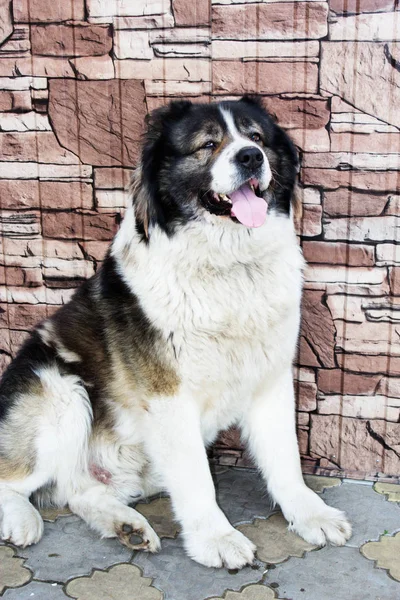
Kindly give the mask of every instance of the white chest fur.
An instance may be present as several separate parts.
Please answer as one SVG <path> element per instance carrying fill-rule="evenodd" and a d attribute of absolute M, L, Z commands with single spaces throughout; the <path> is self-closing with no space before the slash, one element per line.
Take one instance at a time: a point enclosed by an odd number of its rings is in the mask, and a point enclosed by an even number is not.
<path fill-rule="evenodd" d="M 138 297 L 151 322 L 161 331 L 171 347 L 171 355 L 185 391 L 196 396 L 205 420 L 218 428 L 225 427 L 238 418 L 240 412 L 265 379 L 293 360 L 298 328 L 301 287 L 301 271 L 303 263 L 291 222 L 287 217 L 270 215 L 262 228 L 250 231 L 236 224 L 220 227 L 212 221 L 205 224 L 195 224 L 180 231 L 170 238 L 155 230 L 148 246 L 127 240 L 128 233 L 122 228 L 114 243 L 113 252 L 118 261 L 124 279 Z M 133 232 L 129 222 L 134 215 L 126 215 L 124 223 Z M 130 253 L 120 251 L 130 243 Z"/>

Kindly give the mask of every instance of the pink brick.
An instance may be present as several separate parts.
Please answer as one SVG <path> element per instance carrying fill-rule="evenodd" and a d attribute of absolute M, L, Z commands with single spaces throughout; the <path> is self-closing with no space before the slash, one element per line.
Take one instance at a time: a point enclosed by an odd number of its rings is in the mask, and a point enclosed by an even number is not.
<path fill-rule="evenodd" d="M 211 4 L 210 0 L 173 0 L 172 3 L 176 25 L 181 26 L 193 26 L 206 25 L 210 24 L 210 8 Z"/>
<path fill-rule="evenodd" d="M 393 10 L 395 5 L 395 0 L 330 0 L 330 10 L 331 10 L 338 14 L 353 14 L 379 12 L 389 12 Z"/>
<path fill-rule="evenodd" d="M 134 171 L 131 169 L 124 169 L 116 167 L 114 168 L 97 168 L 94 170 L 95 184 L 95 188 L 106 189 L 122 189 L 126 188 L 129 184 L 131 180 L 132 175 Z"/>
<path fill-rule="evenodd" d="M 315 352 L 305 336 L 301 335 L 299 340 L 299 344 L 298 359 L 299 363 L 304 366 L 315 367 L 319 367 L 320 363 L 318 360 L 316 352 Z"/>
<path fill-rule="evenodd" d="M 63 0 L 13 0 L 13 8 L 14 20 L 18 22 L 58 22 L 72 20 L 83 20 L 85 17 L 84 0 L 70 0 L 68 3 Z"/>
<path fill-rule="evenodd" d="M 103 56 L 87 57 L 82 57 L 70 59 L 70 64 L 73 65 L 77 79 L 82 80 L 110 80 L 114 78 L 115 73 L 113 60 L 108 54 Z"/>
<path fill-rule="evenodd" d="M 56 57 L 30 56 L 32 57 L 14 59 L 8 58 L 1 59 L 0 66 L 0 77 L 32 76 L 37 77 L 50 77 L 58 78 L 62 77 L 73 78 L 74 74 L 72 67 L 67 59 L 60 57 Z"/>
<path fill-rule="evenodd" d="M 314 383 L 302 381 L 295 383 L 295 387 L 296 393 L 298 397 L 298 409 L 304 411 L 309 412 L 315 410 L 317 406 L 316 396 L 317 392 L 317 387 Z"/>
<path fill-rule="evenodd" d="M 331 142 L 331 150 L 334 152 L 342 151 L 357 152 L 383 153 L 398 153 L 400 146 L 400 133 L 371 133 L 367 134 L 357 133 L 338 133 L 330 132 Z"/>
<path fill-rule="evenodd" d="M 35 326 L 41 321 L 51 315 L 55 308 L 44 304 L 38 304 L 34 305 L 30 304 L 1 304 L 0 307 L 4 312 L 0 312 L 0 327 L 10 328 L 16 330 L 29 330 Z"/>
<path fill-rule="evenodd" d="M 31 40 L 32 54 L 52 56 L 98 56 L 108 54 L 112 47 L 112 38 L 110 26 L 106 25 L 79 24 L 69 25 L 58 25 L 33 25 L 31 28 Z"/>
<path fill-rule="evenodd" d="M 82 246 L 86 255 L 91 259 L 97 262 L 104 259 L 110 245 L 109 241 L 88 241 L 84 240 L 82 243 Z"/>
<path fill-rule="evenodd" d="M 65 78 L 64 80 L 50 80 L 49 113 L 54 130 L 61 144 L 79 156 L 84 163 L 100 166 L 133 166 L 138 158 L 140 141 L 145 114 L 144 93 L 142 81 L 121 81 L 114 79 L 107 81 L 75 81 Z M 96 105 L 96 111 L 92 110 Z"/>
<path fill-rule="evenodd" d="M 306 339 L 309 346 L 312 351 L 318 359 L 315 363 L 308 366 L 314 366 L 321 364 L 327 367 L 335 367 L 334 355 L 335 333 L 336 333 L 330 311 L 324 304 L 323 299 L 323 293 L 316 291 L 305 291 L 303 295 L 302 310 L 302 325 L 301 334 Z M 306 365 L 301 355 L 301 364 Z"/>
<path fill-rule="evenodd" d="M 21 286 L 25 284 L 24 274 L 21 268 L 15 267 L 8 267 L 0 266 L 0 284 L 3 285 Z"/>
<path fill-rule="evenodd" d="M 314 237 L 320 235 L 322 230 L 321 218 L 322 216 L 322 207 L 318 205 L 309 205 L 305 204 L 303 207 L 303 214 L 301 222 L 300 232 L 303 237 Z"/>
<path fill-rule="evenodd" d="M 306 130 L 323 128 L 328 123 L 330 116 L 327 99 L 323 98 L 318 99 L 312 98 L 302 98 L 284 99 L 276 97 L 264 97 L 263 102 L 268 111 L 275 117 L 280 125 L 286 129 L 301 129 Z"/>
<path fill-rule="evenodd" d="M 328 189 L 336 189 L 340 187 L 351 187 L 352 189 L 382 191 L 394 191 L 398 189 L 399 174 L 395 171 L 378 172 L 366 171 L 362 172 L 358 171 L 342 171 L 331 169 L 304 168 L 302 171 L 302 182 L 308 185 L 314 185 L 324 187 Z"/>
<path fill-rule="evenodd" d="M 31 96 L 29 90 L 12 91 L 4 90 L 0 90 L 0 112 L 5 112 L 9 111 L 16 112 L 27 112 L 32 110 L 31 100 Z M 1 143 L 0 146 L 1 149 Z"/>
<path fill-rule="evenodd" d="M 0 90 L 0 112 L 11 111 L 13 108 L 13 95 L 11 91 L 4 91 Z"/>
<path fill-rule="evenodd" d="M 389 270 L 390 274 L 390 285 L 391 293 L 395 295 L 400 295 L 400 267 L 394 267 Z"/>
<path fill-rule="evenodd" d="M 339 464 L 342 469 L 354 472 L 375 472 L 384 468 L 385 474 L 397 475 L 400 468 L 400 460 L 396 452 L 389 448 L 397 449 L 400 432 L 400 423 L 389 423 L 379 419 L 373 420 L 358 419 L 328 415 L 312 415 L 312 421 L 310 443 L 310 448 L 313 456 L 319 456 L 330 459 L 334 464 Z M 384 436 L 388 448 L 386 450 L 378 440 Z M 379 461 L 377 469 L 377 457 Z"/>
<path fill-rule="evenodd" d="M 249 61 L 245 63 L 237 61 L 213 61 L 213 81 L 215 93 L 236 93 L 240 94 L 247 93 L 264 93 L 273 94 L 280 93 L 301 92 L 316 93 L 318 84 L 318 70 L 317 65 L 310 63 L 295 63 L 297 68 L 293 68 L 293 62 L 261 62 Z"/>
<path fill-rule="evenodd" d="M 0 45 L 9 37 L 13 30 L 13 26 L 11 12 L 11 3 L 9 0 L 1 1 L 0 8 Z"/>
<path fill-rule="evenodd" d="M 325 214 L 331 217 L 343 217 L 350 214 L 353 216 L 374 216 L 381 215 L 388 201 L 388 194 L 361 193 L 348 189 L 343 188 L 333 191 L 324 191 L 324 201 L 323 205 Z"/>
<path fill-rule="evenodd" d="M 380 374 L 396 376 L 400 376 L 400 357 L 396 356 L 391 356 L 390 359 L 386 356 L 373 354 L 371 355 L 356 353 L 337 353 L 336 355 L 338 364 L 340 368 L 360 373 Z"/>
<path fill-rule="evenodd" d="M 333 369 L 331 370 L 318 370 L 318 389 L 322 392 L 330 394 L 360 395 L 373 395 L 381 378 L 379 375 L 362 375 L 345 372 L 340 369 Z"/>
<path fill-rule="evenodd" d="M 310 263 L 327 264 L 347 265 L 354 266 L 373 266 L 375 262 L 374 255 L 374 248 L 371 246 L 358 245 L 339 242 L 334 243 L 318 241 L 304 242 L 302 246 L 305 259 Z"/>
<path fill-rule="evenodd" d="M 297 39 L 314 39 L 325 37 L 327 33 L 328 4 L 324 2 L 304 2 L 294 3 L 287 2 L 283 3 L 264 3 L 252 4 L 213 6 L 212 16 L 213 22 L 213 37 L 221 39 L 260 39 L 264 40 Z"/>
<path fill-rule="evenodd" d="M 75 208 L 80 208 L 91 209 L 93 206 L 93 199 L 92 188 L 90 184 L 78 182 L 34 181 L 24 180 L 0 180 L 0 193 L 3 209 L 40 208 L 46 209 Z"/>
<path fill-rule="evenodd" d="M 0 161 L 13 161 L 34 162 L 56 164 L 79 164 L 79 158 L 61 146 L 52 131 L 43 131 L 25 132 L 12 132 L 0 133 Z"/>
<path fill-rule="evenodd" d="M 302 455 L 306 455 L 308 454 L 309 442 L 309 431 L 304 429 L 299 428 L 297 431 L 297 435 L 299 447 L 300 454 Z"/>
<path fill-rule="evenodd" d="M 114 215 L 98 214 L 90 214 L 68 213 L 61 212 L 53 213 L 44 212 L 42 217 L 43 229 L 43 234 L 45 238 L 72 239 L 99 240 L 111 240 L 116 231 L 116 223 Z"/>

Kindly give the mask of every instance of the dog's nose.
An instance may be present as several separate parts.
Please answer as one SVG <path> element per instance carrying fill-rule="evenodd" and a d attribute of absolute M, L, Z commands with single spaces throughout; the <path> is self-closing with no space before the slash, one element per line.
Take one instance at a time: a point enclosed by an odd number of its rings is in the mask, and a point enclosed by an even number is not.
<path fill-rule="evenodd" d="M 249 169 L 255 169 L 261 166 L 264 159 L 263 154 L 257 147 L 253 146 L 249 146 L 241 149 L 237 154 L 237 159 L 240 164 L 245 167 Z"/>

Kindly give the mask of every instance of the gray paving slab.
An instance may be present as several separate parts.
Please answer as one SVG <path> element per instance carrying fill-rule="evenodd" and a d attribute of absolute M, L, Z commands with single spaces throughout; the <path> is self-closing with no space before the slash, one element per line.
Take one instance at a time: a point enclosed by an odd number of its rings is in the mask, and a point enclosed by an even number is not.
<path fill-rule="evenodd" d="M 265 484 L 257 472 L 253 470 L 236 469 L 232 468 L 216 477 L 215 482 L 217 493 L 217 501 L 231 523 L 236 524 L 246 522 L 250 522 L 256 517 L 266 517 L 279 510 L 273 507 L 271 500 L 267 493 Z"/>
<path fill-rule="evenodd" d="M 400 583 L 393 580 L 382 570 L 374 568 L 373 563 L 362 557 L 358 549 L 349 547 L 328 547 L 318 551 L 307 553 L 303 559 L 293 558 L 286 562 L 276 566 L 273 570 L 268 571 L 265 582 L 276 589 L 279 598 L 286 598 L 290 600 L 400 600 Z"/>
<path fill-rule="evenodd" d="M 345 548 L 330 547 L 306 553 L 304 558 L 293 557 L 273 568 L 260 561 L 255 569 L 248 567 L 238 572 L 229 572 L 225 569 L 208 569 L 193 562 L 185 554 L 181 538 L 163 539 L 161 552 L 155 556 L 138 552 L 134 554 L 115 540 L 103 540 L 75 515 L 64 516 L 52 522 L 46 522 L 44 536 L 39 544 L 25 549 L 14 549 L 10 560 L 15 561 L 16 556 L 26 559 L 22 566 L 31 569 L 35 581 L 20 581 L 17 576 L 22 567 L 18 566 L 16 577 L 11 583 L 22 587 L 11 588 L 10 583 L 2 596 L 7 600 L 65 600 L 66 596 L 61 584 L 78 577 L 91 576 L 95 568 L 106 577 L 110 567 L 123 563 L 137 565 L 143 572 L 143 576 L 153 579 L 152 586 L 164 594 L 164 600 L 204 600 L 211 598 L 227 598 L 228 589 L 239 599 L 260 592 L 258 587 L 244 593 L 244 587 L 253 584 L 267 584 L 277 592 L 277 598 L 291 600 L 400 600 L 400 583 L 393 580 L 384 569 L 376 569 L 373 562 L 360 554 L 359 547 L 366 542 L 377 540 L 385 532 L 392 534 L 400 530 L 400 506 L 395 502 L 388 502 L 385 496 L 374 491 L 370 485 L 344 482 L 340 486 L 326 488 L 322 496 L 327 503 L 346 511 L 353 525 L 354 535 Z M 273 509 L 262 480 L 255 471 L 225 468 L 215 476 L 218 502 L 233 524 L 250 523 L 253 528 L 261 520 L 268 539 L 272 542 L 265 519 L 279 509 Z M 176 529 L 170 512 L 165 510 L 165 500 L 144 505 L 150 516 L 175 534 Z M 325 481 L 318 481 L 319 489 L 325 487 Z M 258 543 L 263 548 L 264 538 Z M 282 536 L 278 533 L 277 544 Z"/>
<path fill-rule="evenodd" d="M 140 567 L 145 577 L 153 578 L 153 586 L 163 591 L 165 595 L 165 600 L 200 600 L 214 596 L 221 596 L 225 590 L 240 590 L 245 584 L 257 583 L 261 580 L 266 566 L 259 562 L 254 566 L 257 568 L 246 567 L 236 572 L 229 572 L 225 569 L 210 569 L 197 564 L 186 556 L 181 539 L 163 539 L 161 553 L 153 555 L 142 553 L 136 553 L 131 562 Z"/>
<path fill-rule="evenodd" d="M 400 508 L 396 503 L 388 502 L 384 496 L 375 492 L 370 485 L 344 482 L 340 487 L 326 489 L 322 496 L 325 501 L 330 505 L 345 511 L 353 527 L 353 534 L 346 546 L 358 547 L 365 542 L 371 540 L 376 540 L 386 531 L 392 534 L 400 529 Z"/>
<path fill-rule="evenodd" d="M 6 591 L 2 597 L 5 600 L 66 600 L 67 596 L 65 594 L 61 585 L 54 583 L 32 582 L 31 583 L 21 588 L 10 589 Z"/>
<path fill-rule="evenodd" d="M 56 582 L 65 582 L 72 577 L 90 574 L 93 569 L 103 569 L 121 562 L 128 562 L 132 556 L 132 552 L 115 539 L 101 539 L 99 535 L 92 531 L 78 516 L 72 516 L 59 519 L 54 522 L 45 523 L 43 539 L 36 545 L 17 550 L 17 555 L 27 559 L 25 565 L 32 570 L 35 579 Z"/>

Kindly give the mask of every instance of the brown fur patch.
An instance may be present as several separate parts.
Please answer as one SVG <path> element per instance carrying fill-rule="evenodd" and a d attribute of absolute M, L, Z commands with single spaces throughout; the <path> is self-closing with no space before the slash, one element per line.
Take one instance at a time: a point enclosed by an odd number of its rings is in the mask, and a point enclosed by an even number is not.
<path fill-rule="evenodd" d="M 32 473 L 32 471 L 29 465 L 19 463 L 16 461 L 0 457 L 0 480 L 7 481 L 13 481 L 25 478 Z"/>
<path fill-rule="evenodd" d="M 134 364 L 134 368 L 129 368 L 116 350 L 112 357 L 111 377 L 107 387 L 112 400 L 127 408 L 131 407 L 135 405 L 147 410 L 147 400 L 155 395 L 172 396 L 176 394 L 180 383 L 179 378 L 175 371 L 170 367 L 164 365 L 154 357 L 135 354 L 132 358 L 132 364 Z"/>

